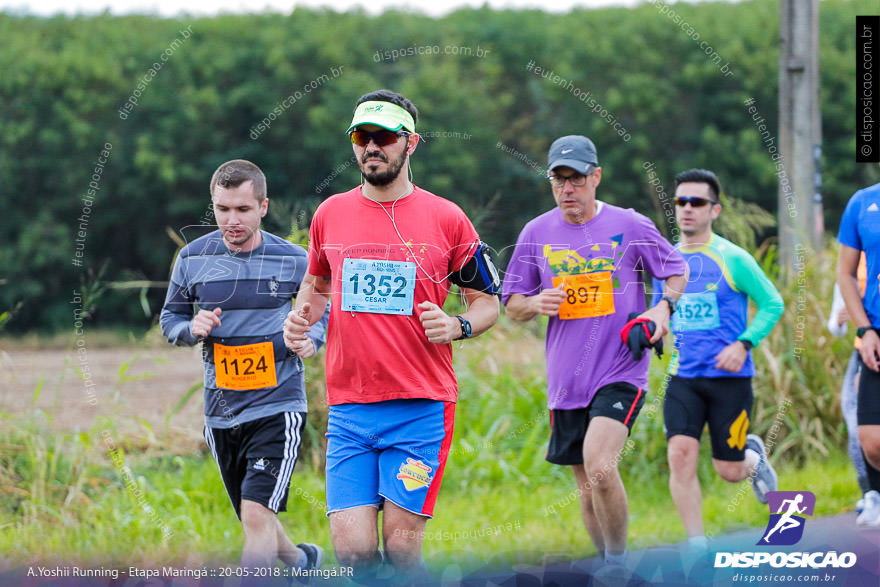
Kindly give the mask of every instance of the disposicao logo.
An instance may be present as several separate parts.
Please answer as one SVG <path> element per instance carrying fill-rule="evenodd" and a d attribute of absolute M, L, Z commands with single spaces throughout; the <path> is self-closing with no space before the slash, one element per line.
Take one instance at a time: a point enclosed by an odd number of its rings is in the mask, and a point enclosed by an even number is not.
<path fill-rule="evenodd" d="M 816 498 L 811 491 L 777 491 L 766 493 L 770 512 L 768 524 L 757 545 L 762 546 L 790 546 L 799 542 L 803 536 L 806 519 L 802 516 L 812 516 L 815 508 Z M 766 563 L 775 568 L 850 568 L 858 561 L 854 552 L 771 552 L 717 552 L 715 556 L 714 567 L 753 568 Z"/>
<path fill-rule="evenodd" d="M 768 503 L 771 513 L 764 534 L 757 544 L 762 545 L 788 546 L 793 545 L 801 540 L 806 520 L 803 516 L 813 516 L 816 499 L 814 493 L 807 491 L 777 491 L 767 493 Z"/>

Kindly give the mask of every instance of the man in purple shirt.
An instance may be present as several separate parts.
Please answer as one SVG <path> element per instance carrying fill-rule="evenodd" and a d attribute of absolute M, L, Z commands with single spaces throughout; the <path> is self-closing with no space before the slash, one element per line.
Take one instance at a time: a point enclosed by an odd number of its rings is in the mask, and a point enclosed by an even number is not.
<path fill-rule="evenodd" d="M 687 263 L 663 237 L 649 219 L 631 209 L 623 209 L 595 199 L 602 172 L 593 143 L 586 136 L 562 136 L 551 145 L 548 156 L 548 173 L 557 207 L 528 222 L 520 234 L 504 279 L 502 300 L 511 319 L 525 322 L 539 315 L 549 316 L 546 340 L 548 398 L 552 428 L 547 460 L 558 465 L 572 465 L 581 498 L 583 522 L 596 548 L 607 564 L 625 565 L 627 525 L 627 496 L 617 468 L 623 447 L 644 400 L 650 353 L 636 361 L 619 334 L 633 312 L 656 323 L 651 343 L 658 341 L 669 329 L 669 319 L 687 282 Z M 664 295 L 657 305 L 646 311 L 645 284 L 651 276 L 666 280 Z"/>

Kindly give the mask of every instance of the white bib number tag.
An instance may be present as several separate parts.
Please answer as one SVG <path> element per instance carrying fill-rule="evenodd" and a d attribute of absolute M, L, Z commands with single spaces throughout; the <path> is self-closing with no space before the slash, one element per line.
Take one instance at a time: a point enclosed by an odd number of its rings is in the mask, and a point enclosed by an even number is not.
<path fill-rule="evenodd" d="M 341 309 L 344 311 L 404 315 L 412 315 L 413 309 L 416 269 L 415 263 L 410 262 L 355 259 L 345 258 L 343 262 L 342 279 L 342 296 Z"/>
<path fill-rule="evenodd" d="M 712 292 L 683 294 L 679 300 L 677 310 L 673 316 L 672 327 L 674 331 L 692 331 L 716 329 L 720 327 L 720 320 L 716 293 Z"/>

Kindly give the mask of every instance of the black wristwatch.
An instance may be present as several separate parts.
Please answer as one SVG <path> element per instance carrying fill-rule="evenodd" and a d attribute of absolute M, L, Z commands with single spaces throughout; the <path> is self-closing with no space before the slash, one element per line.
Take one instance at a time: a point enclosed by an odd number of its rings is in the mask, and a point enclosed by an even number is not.
<path fill-rule="evenodd" d="M 754 346 L 752 342 L 746 339 L 739 339 L 739 342 L 743 344 L 743 345 L 746 349 L 748 351 L 752 350 L 753 346 Z"/>
<path fill-rule="evenodd" d="M 472 337 L 472 328 L 471 323 L 460 315 L 455 316 L 459 321 L 461 326 L 462 334 L 461 336 L 455 339 L 456 340 L 466 339 Z"/>
<path fill-rule="evenodd" d="M 862 338 L 868 331 L 873 330 L 877 330 L 873 327 L 871 326 L 867 326 L 865 327 L 861 327 L 857 329 L 857 336 L 858 338 Z"/>
<path fill-rule="evenodd" d="M 660 301 L 666 301 L 669 307 L 670 311 L 670 316 L 674 314 L 677 308 L 677 302 L 672 298 L 667 296 L 663 296 Z"/>

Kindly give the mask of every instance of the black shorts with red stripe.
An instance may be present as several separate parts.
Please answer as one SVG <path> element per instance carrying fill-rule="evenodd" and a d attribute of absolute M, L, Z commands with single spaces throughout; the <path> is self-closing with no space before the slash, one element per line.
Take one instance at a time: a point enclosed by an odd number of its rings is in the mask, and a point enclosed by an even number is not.
<path fill-rule="evenodd" d="M 551 436 L 546 458 L 551 463 L 563 465 L 583 464 L 583 442 L 591 420 L 598 416 L 608 417 L 627 425 L 629 433 L 645 401 L 645 390 L 625 382 L 616 382 L 603 386 L 598 390 L 588 406 L 584 408 L 570 409 L 550 410 L 551 424 Z"/>

